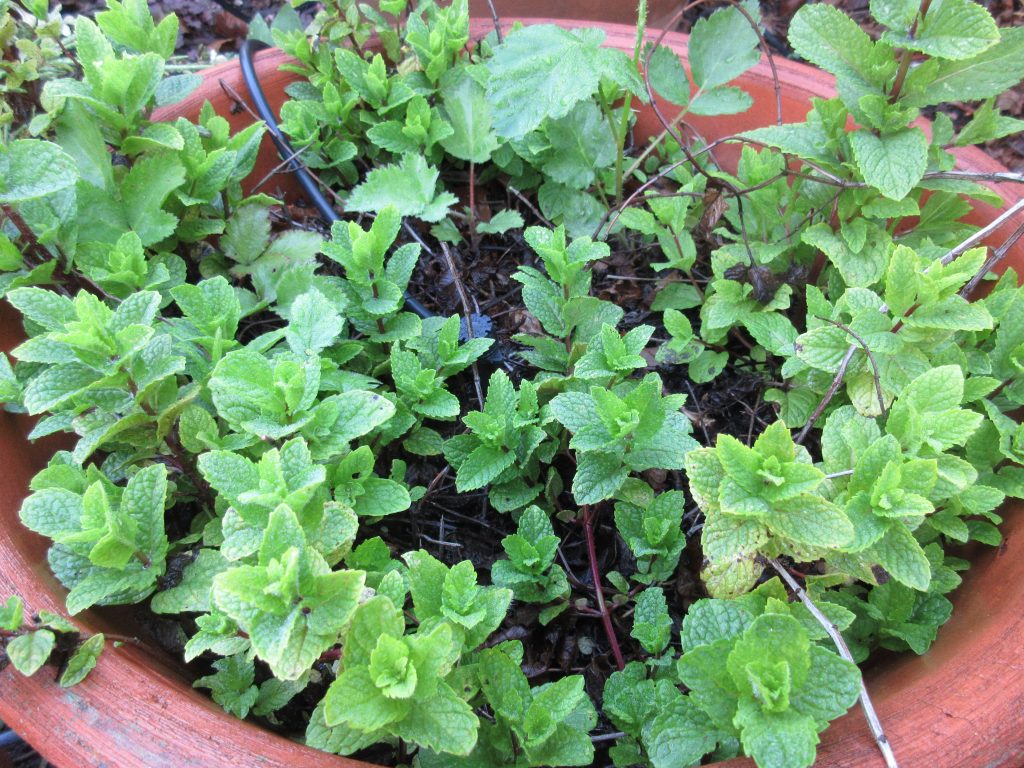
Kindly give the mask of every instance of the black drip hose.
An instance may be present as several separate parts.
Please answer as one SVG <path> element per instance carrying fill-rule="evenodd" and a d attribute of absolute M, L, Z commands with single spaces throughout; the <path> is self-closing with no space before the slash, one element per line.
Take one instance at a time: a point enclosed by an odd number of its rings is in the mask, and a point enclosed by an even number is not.
<path fill-rule="evenodd" d="M 318 184 L 299 162 L 295 161 L 296 153 L 282 134 L 278 126 L 276 117 L 267 100 L 256 75 L 253 59 L 254 52 L 270 47 L 261 41 L 248 39 L 242 42 L 240 49 L 240 59 L 242 74 L 255 110 L 268 126 L 270 137 L 276 147 L 281 158 L 289 163 L 288 170 L 293 174 L 305 194 L 317 209 L 324 220 L 329 224 L 340 219 L 329 202 L 321 191 Z M 434 316 L 424 305 L 406 293 L 405 301 L 409 308 L 423 319 Z"/>

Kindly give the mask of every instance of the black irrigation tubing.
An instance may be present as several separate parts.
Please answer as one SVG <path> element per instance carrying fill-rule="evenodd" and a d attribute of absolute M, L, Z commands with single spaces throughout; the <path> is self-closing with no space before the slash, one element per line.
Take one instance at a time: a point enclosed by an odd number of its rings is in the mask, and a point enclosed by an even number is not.
<path fill-rule="evenodd" d="M 0 749 L 8 749 L 16 746 L 22 742 L 21 738 L 17 733 L 12 730 L 7 730 L 0 733 Z"/>
<path fill-rule="evenodd" d="M 296 153 L 281 133 L 277 123 L 277 119 L 266 98 L 255 71 L 253 56 L 255 52 L 270 47 L 260 41 L 248 39 L 242 42 L 240 49 L 240 59 L 242 74 L 255 110 L 268 126 L 270 137 L 275 145 L 282 160 L 289 161 L 288 169 L 294 176 L 309 199 L 317 209 L 324 220 L 330 224 L 341 219 L 321 191 L 318 184 L 299 162 L 295 161 Z M 409 308 L 423 319 L 434 316 L 426 307 L 406 292 L 405 301 Z"/>

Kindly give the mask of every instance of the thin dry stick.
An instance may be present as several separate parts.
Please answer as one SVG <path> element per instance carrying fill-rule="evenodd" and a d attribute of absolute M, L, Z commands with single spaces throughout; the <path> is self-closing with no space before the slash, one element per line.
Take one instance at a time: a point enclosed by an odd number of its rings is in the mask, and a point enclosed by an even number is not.
<path fill-rule="evenodd" d="M 553 229 L 555 225 L 540 212 L 518 189 L 509 184 L 506 188 L 518 199 L 547 227 Z"/>
<path fill-rule="evenodd" d="M 472 312 L 471 305 L 448 245 L 445 241 L 440 241 L 440 246 L 460 299 L 466 320 L 467 335 L 470 339 L 475 337 L 473 326 Z M 472 366 L 473 377 L 477 396 L 481 409 L 484 409 L 484 400 L 480 377 L 476 362 Z"/>
<path fill-rule="evenodd" d="M 289 167 L 298 156 L 309 148 L 310 144 L 306 146 L 294 151 L 275 166 L 255 184 L 251 192 L 256 192 L 274 176 L 287 168 L 290 174 L 294 169 Z M 335 194 L 336 199 L 340 199 L 332 190 L 328 190 Z"/>
<path fill-rule="evenodd" d="M 488 5 L 494 25 L 497 41 L 499 44 L 503 42 L 503 35 L 498 14 L 493 0 L 487 0 Z"/>
<path fill-rule="evenodd" d="M 849 346 L 839 366 L 837 373 L 821 401 L 796 438 L 794 443 L 801 444 L 815 423 L 837 392 L 851 360 L 859 345 L 855 343 Z"/>
<path fill-rule="evenodd" d="M 1024 224 L 1021 224 L 1010 236 L 993 254 L 983 265 L 975 275 L 959 292 L 960 296 L 965 297 L 969 297 L 983 278 L 999 264 L 1009 251 L 1024 234 Z"/>
<path fill-rule="evenodd" d="M 837 321 L 818 315 L 818 319 L 839 328 L 856 340 L 863 349 L 867 356 L 873 371 L 873 381 L 875 388 L 880 410 L 880 415 L 884 415 L 886 411 L 883 393 L 881 388 L 879 368 L 872 352 L 864 339 L 849 327 Z"/>
<path fill-rule="evenodd" d="M 985 227 L 976 232 L 945 254 L 940 261 L 943 265 L 947 265 L 960 255 L 990 234 L 1024 208 L 1024 199 L 1009 208 Z M 851 360 L 858 347 L 858 343 L 852 343 L 848 348 L 841 362 L 836 375 L 828 390 L 809 420 L 802 429 L 795 441 L 799 444 L 804 440 L 815 422 L 821 415 L 838 390 Z M 879 308 L 879 312 L 888 312 L 889 308 L 887 304 L 882 304 Z"/>
<path fill-rule="evenodd" d="M 787 570 L 775 558 L 768 561 L 822 626 L 835 644 L 841 656 L 851 663 L 855 663 L 840 631 L 819 609 Z M 873 737 L 885 761 L 887 768 L 899 768 L 896 758 L 862 680 L 861 685 L 860 702 Z"/>
<path fill-rule="evenodd" d="M 984 172 L 962 171 L 952 170 L 954 171 L 947 171 L 929 172 L 924 175 L 924 179 L 957 179 L 975 181 L 984 181 L 1004 183 L 1024 183 L 1024 174 L 1011 172 Z"/>
<path fill-rule="evenodd" d="M 1019 212 L 1024 210 L 1024 200 L 1023 198 L 994 219 L 986 226 L 976 232 L 944 255 L 941 260 L 942 265 L 947 265 L 964 252 L 980 242 L 986 237 L 1000 227 Z"/>

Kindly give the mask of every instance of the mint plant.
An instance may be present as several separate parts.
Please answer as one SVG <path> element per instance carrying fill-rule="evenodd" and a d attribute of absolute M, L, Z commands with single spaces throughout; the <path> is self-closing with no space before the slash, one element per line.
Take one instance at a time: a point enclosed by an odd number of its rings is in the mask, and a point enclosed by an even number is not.
<path fill-rule="evenodd" d="M 618 530 L 637 559 L 637 572 L 633 577 L 645 583 L 668 580 L 676 568 L 685 540 L 682 528 L 685 499 L 681 491 L 669 491 L 652 497 L 647 494 L 618 502 L 615 506 L 615 522 Z"/>
<path fill-rule="evenodd" d="M 98 469 L 80 470 L 67 455 L 56 457 L 50 468 L 35 480 L 33 493 L 26 499 L 21 511 L 22 522 L 32 530 L 54 540 L 47 557 L 57 576 L 70 590 L 67 600 L 68 611 L 73 615 L 95 604 L 118 604 L 138 602 L 153 592 L 165 568 L 168 542 L 164 529 L 164 510 L 168 488 L 166 468 L 158 463 L 140 470 L 130 478 L 124 487 L 115 486 Z"/>
<path fill-rule="evenodd" d="M 21 315 L 26 340 L 0 355 L 0 398 L 8 411 L 38 418 L 29 437 L 71 437 L 34 479 L 19 512 L 23 524 L 50 539 L 49 566 L 67 589 L 70 615 L 100 605 L 142 604 L 178 635 L 196 685 L 227 711 L 289 730 L 303 723 L 305 744 L 332 753 L 420 766 L 682 766 L 745 755 L 774 768 L 812 765 L 822 731 L 865 693 L 857 667 L 879 649 L 925 653 L 941 634 L 966 563 L 953 545 L 1000 545 L 1001 504 L 1024 495 L 1024 432 L 1016 416 L 1024 400 L 1024 297 L 1013 269 L 994 276 L 1015 235 L 992 253 L 967 218 L 975 203 L 1003 204 L 985 182 L 1016 177 L 958 171 L 951 150 L 1008 135 L 1022 126 L 996 109 L 998 95 L 1024 78 L 1023 37 L 968 0 L 870 5 L 882 34 L 872 39 L 835 6 L 805 5 L 791 20 L 789 45 L 837 78 L 837 98 L 812 100 L 805 120 L 709 141 L 693 132 L 689 117 L 737 114 L 753 103 L 736 80 L 760 59 L 760 11 L 749 2 L 713 11 L 691 29 L 688 67 L 648 29 L 641 1 L 635 40 L 618 50 L 599 29 L 500 24 L 476 40 L 466 2 L 328 2 L 304 29 L 296 16 L 251 31 L 295 56 L 280 129 L 338 204 L 340 220 L 320 226 L 298 208 L 249 189 L 265 126 L 235 130 L 207 104 L 196 118 L 153 123 L 154 110 L 185 97 L 203 78 L 173 71 L 176 19 L 155 20 L 141 0 L 115 1 L 65 40 L 57 10 L 1 2 L 0 294 Z M 52 613 L 26 618 L 17 596 L 0 611 L 1 657 L 25 674 L 63 663 L 62 685 L 84 678 L 105 642 Z M 937 112 L 929 134 L 914 121 L 945 102 L 975 102 L 967 122 Z M 639 110 L 661 123 L 651 137 L 636 132 Z M 742 144 L 735 165 L 718 164 L 724 143 Z"/>
<path fill-rule="evenodd" d="M 105 635 L 98 633 L 83 639 L 80 632 L 74 624 L 60 616 L 44 610 L 30 620 L 26 620 L 23 603 L 20 598 L 12 595 L 0 609 L 0 671 L 9 663 L 20 673 L 27 676 L 35 675 L 46 663 L 52 663 L 60 667 L 59 683 L 61 687 L 71 687 L 85 679 L 96 665 L 105 643 Z"/>
<path fill-rule="evenodd" d="M 828 650 L 812 643 L 800 623 L 782 608 L 782 613 L 768 612 L 754 618 L 740 607 L 732 613 L 708 605 L 705 610 L 688 614 L 683 629 L 684 652 L 678 663 L 679 678 L 691 691 L 689 697 L 724 735 L 738 736 L 745 752 L 764 766 L 810 766 L 814 762 L 818 733 L 827 722 L 848 710 L 859 694 L 859 673 L 855 666 Z"/>
<path fill-rule="evenodd" d="M 750 590 L 760 574 L 762 558 L 785 554 L 800 555 L 817 553 L 820 558 L 829 548 L 842 548 L 853 538 L 853 527 L 841 508 L 814 492 L 824 479 L 824 473 L 815 467 L 806 455 L 800 456 L 789 432 L 782 422 L 776 422 L 749 448 L 727 435 L 720 435 L 715 449 L 705 448 L 691 451 L 687 458 L 691 491 L 706 515 L 701 538 L 707 560 L 703 578 L 713 596 L 735 596 Z"/>
<path fill-rule="evenodd" d="M 346 731 L 349 744 L 372 744 L 386 733 L 424 747 L 457 755 L 469 753 L 476 740 L 478 721 L 472 710 L 445 680 L 460 655 L 461 642 L 448 623 L 440 623 L 407 636 L 401 611 L 386 597 L 380 596 L 362 604 L 353 615 L 342 671 L 324 698 L 323 717 L 326 727 Z"/>
<path fill-rule="evenodd" d="M 491 504 L 500 511 L 512 511 L 532 502 L 540 492 L 541 467 L 550 460 L 557 446 L 545 428 L 551 419 L 539 409 L 536 386 L 525 380 L 517 393 L 507 374 L 497 370 L 490 379 L 483 411 L 473 411 L 465 414 L 462 419 L 470 431 L 446 440 L 443 448 L 446 459 L 456 470 L 456 488 L 461 491 L 469 491 L 491 485 L 488 494 Z"/>
<path fill-rule="evenodd" d="M 661 395 L 662 383 L 657 374 L 649 374 L 622 396 L 601 387 L 591 386 L 588 392 L 565 392 L 552 399 L 551 406 L 553 415 L 573 436 L 568 446 L 578 452 L 577 468 L 573 482 L 573 494 L 578 504 L 592 504 L 611 497 L 620 489 L 631 472 L 640 472 L 654 468 L 677 469 L 682 467 L 685 455 L 697 445 L 690 435 L 691 425 L 679 411 L 686 397 L 682 395 Z"/>
<path fill-rule="evenodd" d="M 516 599 L 526 602 L 545 603 L 559 602 L 543 611 L 540 619 L 541 623 L 547 623 L 567 607 L 564 601 L 571 594 L 564 569 L 554 563 L 559 542 L 546 512 L 537 506 L 529 506 L 520 516 L 517 532 L 504 538 L 501 543 L 508 559 L 497 560 L 491 567 L 491 578 L 497 586 L 511 588 Z"/>

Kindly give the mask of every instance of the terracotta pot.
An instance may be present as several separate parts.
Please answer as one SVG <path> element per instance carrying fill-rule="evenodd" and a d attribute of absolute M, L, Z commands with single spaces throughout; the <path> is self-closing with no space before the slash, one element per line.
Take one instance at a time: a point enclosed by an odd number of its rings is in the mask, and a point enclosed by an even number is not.
<path fill-rule="evenodd" d="M 930 651 L 923 657 L 907 655 L 884 662 L 868 672 L 868 684 L 901 766 L 1020 766 L 1024 761 L 1024 588 L 1024 521 L 1014 504 L 1008 510 L 1003 547 L 981 551 L 953 599 L 957 609 Z M 48 671 L 28 680 L 9 669 L 0 675 L 0 718 L 22 734 L 48 759 L 60 767 L 259 766 L 266 768 L 355 767 L 364 764 L 316 752 L 227 715 L 203 694 L 192 690 L 175 661 L 149 646 L 125 646 L 106 649 L 95 672 L 82 684 L 70 690 L 59 689 Z M 63 610 L 65 592 L 50 573 L 45 560 L 46 541 L 20 526 L 16 515 L 32 474 L 42 466 L 53 447 L 26 443 L 27 421 L 0 412 L 0 596 L 22 595 L 30 610 Z M 857 768 L 882 764 L 859 709 L 853 710 L 824 733 L 818 765 Z M 706 138 L 715 138 L 774 121 L 775 107 L 771 73 L 764 61 L 737 81 L 755 98 L 755 108 L 747 115 L 694 119 L 695 126 Z M 802 120 L 812 96 L 828 97 L 834 93 L 831 79 L 813 68 L 778 60 L 784 120 Z M 229 101 L 217 83 L 221 78 L 245 95 L 240 73 L 233 63 L 208 70 L 205 88 L 184 103 L 158 113 L 161 120 L 180 114 L 194 118 L 205 97 L 237 128 L 249 120 L 245 112 L 231 115 Z M 285 58 L 280 52 L 268 51 L 257 55 L 258 68 L 267 95 L 281 102 L 284 85 L 295 77 L 276 70 Z M 109 610 L 91 610 L 76 618 L 86 631 L 124 632 Z M 1006 169 L 976 149 L 959 152 L 960 169 L 989 172 Z M 0 344 L 9 350 L 21 335 L 15 315 L 4 305 L 0 319 Z M 627 26 L 608 25 L 608 43 L 632 51 L 634 31 Z M 642 112 L 638 129 L 641 138 L 659 130 L 652 114 Z M 1011 251 L 1005 265 L 1024 270 L 1024 240 Z M 271 146 L 251 179 L 258 179 L 278 163 Z M 980 224 L 994 217 L 992 208 L 979 205 L 970 218 Z M 673 34 L 664 41 L 685 57 L 686 36 Z M 473 22 L 474 35 L 486 34 L 492 25 L 489 18 Z M 1021 190 L 1007 186 L 999 190 L 1011 203 L 1021 199 Z M 1003 236 L 1024 220 L 1024 215 L 1002 229 Z M 729 766 L 749 765 L 749 761 L 732 761 Z"/>

